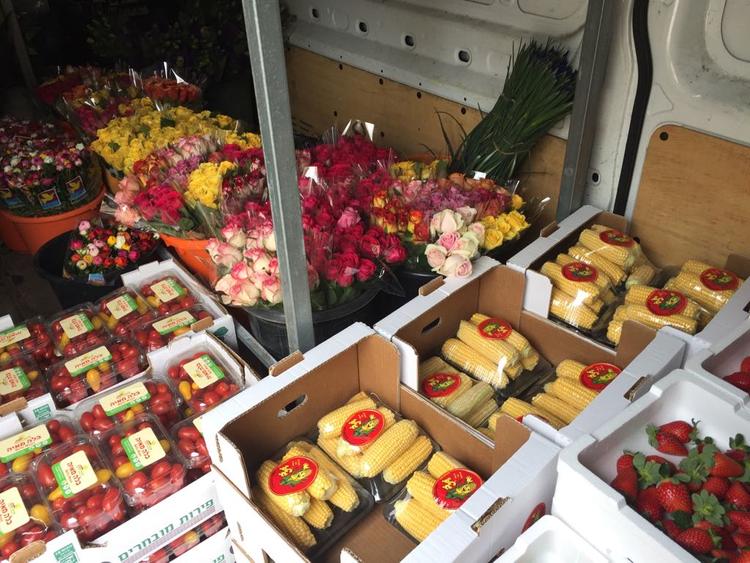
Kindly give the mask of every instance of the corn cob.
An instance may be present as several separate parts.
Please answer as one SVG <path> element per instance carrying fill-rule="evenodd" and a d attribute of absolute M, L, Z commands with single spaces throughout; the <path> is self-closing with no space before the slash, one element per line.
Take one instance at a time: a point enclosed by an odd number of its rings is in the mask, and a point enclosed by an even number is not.
<path fill-rule="evenodd" d="M 432 491 L 437 480 L 424 471 L 416 471 L 407 482 L 406 487 L 409 494 L 422 506 L 426 508 L 442 521 L 450 516 L 450 512 L 438 505 Z"/>
<path fill-rule="evenodd" d="M 698 321 L 698 325 L 701 329 L 707 325 L 713 318 L 714 314 L 709 311 L 708 309 L 704 308 L 700 308 L 697 320 Z"/>
<path fill-rule="evenodd" d="M 609 323 L 607 331 L 607 339 L 614 343 L 616 345 L 618 345 L 621 337 L 623 322 L 621 321 L 614 321 L 614 320 Z"/>
<path fill-rule="evenodd" d="M 535 353 L 534 349 L 529 342 L 520 332 L 513 330 L 508 336 L 505 341 L 515 348 L 519 352 L 522 359 Z M 482 322 L 490 318 L 489 316 L 478 313 L 471 315 L 470 322 L 475 325 L 478 325 Z"/>
<path fill-rule="evenodd" d="M 257 480 L 260 487 L 270 500 L 291 516 L 301 516 L 309 509 L 310 503 L 310 496 L 306 490 L 301 491 L 285 495 L 278 495 L 272 492 L 269 485 L 269 478 L 277 464 L 269 460 L 265 460 L 256 473 Z"/>
<path fill-rule="evenodd" d="M 631 286 L 642 285 L 649 285 L 654 279 L 656 275 L 656 269 L 649 263 L 643 263 L 634 267 L 626 281 L 626 288 L 630 288 Z"/>
<path fill-rule="evenodd" d="M 594 231 L 598 233 L 611 229 L 611 227 L 599 224 L 594 224 L 589 227 L 589 228 Z"/>
<path fill-rule="evenodd" d="M 318 426 L 319 434 L 324 437 L 336 437 L 340 435 L 342 426 L 348 417 L 360 410 L 377 408 L 374 402 L 369 396 L 368 398 L 346 404 L 323 416 L 318 422 Z"/>
<path fill-rule="evenodd" d="M 665 289 L 669 289 L 681 292 L 715 314 L 727 303 L 734 293 L 734 290 L 715 291 L 708 288 L 703 284 L 698 275 L 682 271 L 665 285 Z"/>
<path fill-rule="evenodd" d="M 317 544 L 316 540 L 306 523 L 301 518 L 290 515 L 279 507 L 276 503 L 272 502 L 268 496 L 260 488 L 253 488 L 252 493 L 253 499 L 273 521 L 293 542 L 296 546 L 302 550 L 306 550 Z"/>
<path fill-rule="evenodd" d="M 448 454 L 442 451 L 433 454 L 429 460 L 427 468 L 430 475 L 435 479 L 437 479 L 447 472 L 454 469 L 466 467 L 454 458 Z"/>
<path fill-rule="evenodd" d="M 532 405 L 545 410 L 551 413 L 568 425 L 580 414 L 580 410 L 568 403 L 548 393 L 541 393 L 536 395 L 532 399 Z"/>
<path fill-rule="evenodd" d="M 504 366 L 504 372 L 511 380 L 515 380 L 521 373 L 523 369 L 522 365 L 520 363 L 512 366 Z"/>
<path fill-rule="evenodd" d="M 579 243 L 590 251 L 599 255 L 620 267 L 627 272 L 631 270 L 639 253 L 637 249 L 638 245 L 634 242 L 632 247 L 626 247 L 608 244 L 600 238 L 600 233 L 589 229 L 584 229 L 579 236 Z"/>
<path fill-rule="evenodd" d="M 625 303 L 628 304 L 647 306 L 647 301 L 652 292 L 658 290 L 656 288 L 645 285 L 633 285 L 628 290 L 625 296 Z M 686 298 L 686 304 L 684 309 L 678 314 L 693 319 L 697 319 L 702 308 L 695 302 Z"/>
<path fill-rule="evenodd" d="M 419 370 L 420 384 L 428 377 L 435 373 L 452 373 L 458 375 L 460 379 L 460 384 L 448 395 L 437 397 L 430 397 L 430 400 L 443 408 L 445 408 L 459 397 L 474 384 L 471 378 L 445 363 L 441 358 L 433 357 L 420 364 Z M 433 371 L 423 370 L 422 366 L 427 362 L 431 362 L 435 367 L 436 363 L 432 360 L 438 360 L 444 367 Z"/>
<path fill-rule="evenodd" d="M 347 404 L 349 404 L 367 399 L 369 398 L 369 395 L 364 391 L 359 391 L 359 392 L 350 398 L 347 402 Z"/>
<path fill-rule="evenodd" d="M 333 505 L 347 512 L 354 510 L 359 504 L 359 498 L 355 490 L 350 481 L 351 478 L 334 463 L 322 450 L 311 444 L 301 441 L 292 443 L 293 446 L 300 448 L 310 457 L 317 462 L 319 466 L 331 473 L 337 479 L 337 489 L 328 501 Z"/>
<path fill-rule="evenodd" d="M 333 512 L 326 502 L 312 497 L 310 507 L 302 517 L 311 527 L 318 529 L 325 529 L 331 526 L 334 517 Z"/>
<path fill-rule="evenodd" d="M 498 410 L 497 404 L 492 397 L 473 409 L 464 420 L 469 425 L 475 428 L 479 427 L 490 415 Z"/>
<path fill-rule="evenodd" d="M 375 477 L 405 453 L 416 439 L 418 432 L 418 427 L 414 421 L 404 419 L 396 423 L 377 438 L 361 457 L 361 477 L 370 478 Z"/>
<path fill-rule="evenodd" d="M 576 301 L 587 305 L 591 305 L 600 300 L 599 298 L 600 290 L 598 286 L 592 282 L 584 282 L 573 281 L 565 278 L 559 265 L 552 262 L 545 262 L 541 269 L 541 273 L 548 277 L 554 287 L 562 291 L 576 299 Z"/>
<path fill-rule="evenodd" d="M 318 471 L 316 477 L 306 490 L 311 497 L 320 500 L 328 500 L 335 492 L 337 488 L 337 483 L 335 477 L 330 474 L 324 467 L 318 467 Z M 298 447 L 292 446 L 283 457 L 284 460 L 294 457 L 302 456 L 303 457 L 308 457 L 307 452 Z"/>
<path fill-rule="evenodd" d="M 446 364 L 442 359 L 437 356 L 433 356 L 421 362 L 418 367 L 418 373 L 420 380 L 429 375 L 440 372 L 448 372 L 450 373 L 454 371 L 451 367 Z"/>
<path fill-rule="evenodd" d="M 600 294 L 611 287 L 610 281 L 608 277 L 600 274 L 597 268 L 597 276 L 593 283 L 598 286 L 600 290 Z M 579 261 L 567 254 L 559 253 L 556 259 L 555 263 L 561 267 L 574 262 Z M 596 269 L 594 266 L 588 265 L 593 268 Z"/>
<path fill-rule="evenodd" d="M 448 412 L 461 419 L 465 419 L 471 411 L 481 404 L 492 398 L 494 393 L 492 387 L 488 384 L 484 382 L 478 382 L 447 407 Z"/>
<path fill-rule="evenodd" d="M 362 453 L 367 450 L 374 441 L 360 445 L 353 445 L 346 441 L 343 437 L 339 436 L 337 448 L 337 455 L 339 458 L 347 456 L 357 455 Z M 385 407 L 380 407 L 376 409 L 383 415 L 383 432 L 395 423 L 395 415 L 391 410 Z"/>
<path fill-rule="evenodd" d="M 580 380 L 580 375 L 587 366 L 574 360 L 567 359 L 560 362 L 557 366 L 555 371 L 558 378 L 569 378 L 578 381 Z"/>
<path fill-rule="evenodd" d="M 399 483 L 411 475 L 427 458 L 432 453 L 433 449 L 432 443 L 429 437 L 422 435 L 417 438 L 403 455 L 390 465 L 383 471 L 383 478 L 387 483 L 394 484 Z"/>
<path fill-rule="evenodd" d="M 531 371 L 536 367 L 539 361 L 540 357 L 538 352 L 534 351 L 533 353 L 525 357 L 522 356 L 521 361 L 523 369 Z"/>
<path fill-rule="evenodd" d="M 476 326 L 466 321 L 461 320 L 457 334 L 458 339 L 503 369 L 517 365 L 520 361 L 520 356 L 518 351 L 511 345 L 503 340 L 491 339 L 483 337 L 479 332 Z"/>
<path fill-rule="evenodd" d="M 632 320 L 639 322 L 657 330 L 664 326 L 671 326 L 693 335 L 697 329 L 697 321 L 681 315 L 660 316 L 653 313 L 646 307 L 641 305 L 626 304 L 618 307 L 615 312 L 613 320 L 618 321 Z"/>
<path fill-rule="evenodd" d="M 588 264 L 597 268 L 598 271 L 608 277 L 614 287 L 625 281 L 626 275 L 623 269 L 601 256 L 590 252 L 586 247 L 580 246 L 574 246 L 568 249 L 568 254 L 578 261 Z"/>
<path fill-rule="evenodd" d="M 350 456 L 339 458 L 336 453 L 338 442 L 338 437 L 329 438 L 319 437 L 317 443 L 320 448 L 347 471 L 352 476 L 356 478 L 361 477 L 361 469 L 362 455 Z"/>
<path fill-rule="evenodd" d="M 589 330 L 593 326 L 597 319 L 597 314 L 588 307 L 578 302 L 572 297 L 553 287 L 551 296 L 550 309 L 550 313 L 568 323 L 576 327 Z"/>
<path fill-rule="evenodd" d="M 562 428 L 565 424 L 562 420 L 543 409 L 532 405 L 524 401 L 514 398 L 507 398 L 500 407 L 500 412 L 491 416 L 488 422 L 489 426 L 494 432 L 499 416 L 503 413 L 517 420 L 527 415 L 534 415 L 544 420 L 556 429 Z"/>
<path fill-rule="evenodd" d="M 477 353 L 470 347 L 458 339 L 450 338 L 444 343 L 441 349 L 442 355 L 450 362 L 474 377 L 491 385 L 497 389 L 501 389 L 508 385 L 509 380 L 508 376 L 489 360 L 483 356 Z"/>
<path fill-rule="evenodd" d="M 440 525 L 441 520 L 413 499 L 408 499 L 397 501 L 394 506 L 394 512 L 396 520 L 406 532 L 419 542 L 424 541 L 429 535 L 433 531 Z"/>
<path fill-rule="evenodd" d="M 700 260 L 690 259 L 685 261 L 681 267 L 681 271 L 694 274 L 700 276 L 705 270 L 710 269 L 715 267 Z"/>
<path fill-rule="evenodd" d="M 544 387 L 544 391 L 560 399 L 582 411 L 596 398 L 597 394 L 595 391 L 586 387 L 580 382 L 570 378 L 559 378 L 554 381 L 546 384 Z"/>
<path fill-rule="evenodd" d="M 615 301 L 617 297 L 612 289 L 608 288 L 608 289 L 604 290 L 600 296 L 600 298 L 603 304 L 607 305 Z"/>

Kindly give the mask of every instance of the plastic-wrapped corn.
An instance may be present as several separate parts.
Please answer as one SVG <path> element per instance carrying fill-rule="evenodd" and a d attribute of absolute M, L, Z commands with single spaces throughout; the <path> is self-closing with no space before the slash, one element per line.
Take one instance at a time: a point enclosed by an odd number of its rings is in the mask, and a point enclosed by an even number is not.
<path fill-rule="evenodd" d="M 697 321 L 679 314 L 674 314 L 667 316 L 663 316 L 655 314 L 646 307 L 640 305 L 626 304 L 618 307 L 615 312 L 613 320 L 618 321 L 622 321 L 631 320 L 639 322 L 656 330 L 665 326 L 671 326 L 677 329 L 690 334 L 695 334 L 697 327 Z"/>
<path fill-rule="evenodd" d="M 276 494 L 271 488 L 269 484 L 269 478 L 278 464 L 266 459 L 257 471 L 256 475 L 258 483 L 263 492 L 268 496 L 270 500 L 287 513 L 292 516 L 301 516 L 309 509 L 311 500 L 308 492 L 304 490 L 287 494 Z"/>
<path fill-rule="evenodd" d="M 596 267 L 599 272 L 603 274 L 609 279 L 613 286 L 617 286 L 625 280 L 627 275 L 623 269 L 605 258 L 604 257 L 590 251 L 586 247 L 580 246 L 574 246 L 568 249 L 568 254 L 576 260 L 590 265 Z"/>
<path fill-rule="evenodd" d="M 732 272 L 710 266 L 690 259 L 685 264 L 679 274 L 665 285 L 666 288 L 681 292 L 715 314 L 731 299 L 742 280 Z M 705 267 L 702 271 L 696 273 L 698 269 Z"/>
<path fill-rule="evenodd" d="M 490 398 L 479 405 L 466 416 L 465 421 L 467 424 L 473 427 L 478 427 L 492 414 L 498 410 L 497 404 L 493 398 Z"/>
<path fill-rule="evenodd" d="M 519 352 L 523 369 L 532 370 L 536 367 L 539 359 L 539 354 L 530 344 L 528 340 L 519 332 L 513 329 L 508 323 L 506 327 L 501 327 L 506 329 L 503 333 L 503 339 L 516 349 Z M 469 321 L 477 327 L 483 323 L 489 324 L 491 317 L 478 313 L 474 313 Z"/>
<path fill-rule="evenodd" d="M 301 441 L 291 444 L 307 452 L 305 454 L 318 463 L 319 467 L 323 468 L 333 475 L 337 481 L 337 488 L 329 500 L 333 505 L 347 512 L 353 511 L 359 504 L 359 498 L 347 475 L 322 451 L 313 445 Z"/>
<path fill-rule="evenodd" d="M 565 359 L 558 363 L 555 370 L 557 377 L 565 377 L 577 380 L 579 380 L 581 372 L 587 367 L 583 363 L 568 359 Z"/>
<path fill-rule="evenodd" d="M 625 296 L 625 303 L 630 304 L 644 306 L 653 312 L 656 311 L 662 315 L 667 316 L 671 314 L 678 314 L 691 319 L 698 319 L 701 309 L 700 305 L 686 297 L 684 294 L 677 292 L 655 288 L 645 285 L 633 285 L 628 290 Z"/>
<path fill-rule="evenodd" d="M 578 409 L 572 405 L 548 393 L 540 393 L 532 398 L 532 405 L 551 413 L 556 417 L 560 419 L 566 424 L 570 424 L 580 412 L 581 409 Z"/>
<path fill-rule="evenodd" d="M 441 349 L 441 354 L 450 362 L 465 372 L 474 377 L 491 385 L 497 389 L 501 389 L 508 385 L 509 379 L 508 375 L 495 364 L 491 361 L 475 351 L 469 346 L 460 340 L 451 338 L 444 343 Z"/>
<path fill-rule="evenodd" d="M 485 382 L 478 382 L 447 407 L 448 412 L 459 418 L 464 419 L 477 407 L 493 397 L 494 393 L 493 388 Z"/>
<path fill-rule="evenodd" d="M 356 478 L 361 477 L 361 465 L 362 455 L 355 455 L 342 457 L 338 457 L 337 453 L 338 441 L 338 437 L 326 438 L 319 435 L 317 443 L 319 447 L 329 456 L 345 469 L 347 473 Z"/>
<path fill-rule="evenodd" d="M 550 306 L 550 313 L 571 325 L 582 329 L 589 330 L 592 328 L 598 318 L 597 314 L 587 306 L 565 293 L 553 287 L 552 292 Z"/>
<path fill-rule="evenodd" d="M 598 274 L 594 268 L 579 262 L 573 263 L 581 266 L 577 267 L 566 267 L 567 276 L 561 267 L 557 264 L 553 262 L 545 262 L 541 269 L 541 273 L 548 277 L 554 287 L 574 298 L 579 302 L 588 305 L 594 305 L 597 301 L 601 302 L 599 297 L 601 292 L 600 288 L 592 281 Z"/>
<path fill-rule="evenodd" d="M 502 413 L 506 414 L 511 417 L 518 420 L 527 415 L 534 415 L 544 420 L 557 430 L 566 425 L 562 420 L 545 410 L 518 399 L 514 398 L 509 398 L 504 401 L 500 408 L 500 412 L 491 416 L 488 422 L 488 427 L 494 431 L 496 427 L 497 420 Z"/>
<path fill-rule="evenodd" d="M 386 482 L 391 484 L 395 484 L 399 483 L 411 475 L 427 458 L 432 453 L 433 449 L 432 443 L 428 436 L 419 436 L 404 454 L 383 471 L 383 477 Z"/>
<path fill-rule="evenodd" d="M 421 363 L 419 367 L 420 388 L 423 394 L 440 407 L 446 408 L 472 387 L 473 382 L 471 378 L 445 363 L 441 358 L 431 357 Z"/>
<path fill-rule="evenodd" d="M 381 434 L 361 456 L 361 477 L 372 478 L 379 474 L 387 467 L 407 452 L 412 443 L 416 440 L 418 433 L 418 427 L 414 421 L 404 419 L 396 423 Z"/>
<path fill-rule="evenodd" d="M 635 266 L 626 281 L 626 288 L 637 285 L 648 285 L 653 281 L 656 276 L 657 270 L 651 263 L 645 262 Z"/>
<path fill-rule="evenodd" d="M 614 343 L 616 345 L 618 345 L 621 337 L 623 322 L 614 320 L 608 324 L 607 333 L 607 339 Z"/>
<path fill-rule="evenodd" d="M 458 339 L 465 343 L 478 353 L 490 360 L 502 369 L 509 368 L 517 365 L 520 361 L 520 356 L 518 350 L 508 343 L 502 340 L 483 336 L 478 327 L 467 321 L 461 320 L 457 334 Z"/>
<path fill-rule="evenodd" d="M 586 387 L 578 381 L 571 378 L 559 378 L 549 383 L 544 386 L 544 391 L 564 401 L 579 410 L 585 409 L 597 396 L 596 392 Z"/>
<path fill-rule="evenodd" d="M 306 490 L 313 498 L 320 500 L 329 500 L 338 488 L 336 478 L 329 473 L 325 468 L 319 467 L 316 477 Z M 307 457 L 308 453 L 304 450 L 296 446 L 292 446 L 283 457 L 283 461 L 295 457 Z"/>
<path fill-rule="evenodd" d="M 289 515 L 286 511 L 282 509 L 274 502 L 259 488 L 253 488 L 252 493 L 253 499 L 274 522 L 293 542 L 300 549 L 305 550 L 315 546 L 317 542 L 314 536 L 307 525 L 301 518 Z"/>
<path fill-rule="evenodd" d="M 462 468 L 466 467 L 448 454 L 442 451 L 433 453 L 430 459 L 427 468 L 431 476 L 436 479 L 452 469 Z"/>
<path fill-rule="evenodd" d="M 311 526 L 317 529 L 325 529 L 331 526 L 334 517 L 333 512 L 326 502 L 312 497 L 310 507 L 301 517 Z"/>
<path fill-rule="evenodd" d="M 450 512 L 439 506 L 436 502 L 433 496 L 433 489 L 437 480 L 424 471 L 416 471 L 409 479 L 406 486 L 408 493 L 421 505 L 426 508 L 442 521 L 450 516 Z"/>
<path fill-rule="evenodd" d="M 350 402 L 322 417 L 318 422 L 318 426 L 319 434 L 324 437 L 334 437 L 340 435 L 342 426 L 350 416 L 358 411 L 366 409 L 374 409 L 376 405 L 370 397 L 366 397 L 361 400 Z"/>
<path fill-rule="evenodd" d="M 442 521 L 427 508 L 418 503 L 415 499 L 411 498 L 403 500 L 397 501 L 394 506 L 395 518 L 398 523 L 413 537 L 419 542 L 424 541 L 431 532 L 439 526 Z"/>
<path fill-rule="evenodd" d="M 353 444 L 346 440 L 343 436 L 339 436 L 338 440 L 337 453 L 338 457 L 342 457 L 356 455 L 363 453 L 374 442 L 370 442 L 359 445 Z M 382 416 L 382 431 L 392 426 L 395 422 L 395 415 L 390 409 L 381 406 L 376 409 Z M 357 420 L 358 429 L 368 430 L 368 420 Z M 375 427 L 379 426 L 380 421 L 375 418 L 375 413 L 371 413 L 370 417 L 370 421 L 371 426 Z"/>
<path fill-rule="evenodd" d="M 628 235 L 614 229 L 606 229 L 598 231 L 591 229 L 584 229 L 579 236 L 579 243 L 590 251 L 599 255 L 620 267 L 627 272 L 631 270 L 640 254 L 640 245 Z"/>
<path fill-rule="evenodd" d="M 600 273 L 597 268 L 597 275 L 592 281 L 599 287 L 600 295 L 605 291 L 611 288 L 611 283 L 608 277 Z M 556 258 L 555 263 L 561 267 L 561 269 L 565 266 L 579 261 L 567 254 L 560 253 Z M 586 265 L 594 269 L 596 268 L 588 264 Z"/>

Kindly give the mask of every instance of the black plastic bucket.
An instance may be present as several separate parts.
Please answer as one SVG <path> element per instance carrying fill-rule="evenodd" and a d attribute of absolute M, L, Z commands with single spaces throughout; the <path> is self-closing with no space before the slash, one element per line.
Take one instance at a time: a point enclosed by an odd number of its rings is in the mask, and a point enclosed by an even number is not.
<path fill-rule="evenodd" d="M 375 306 L 379 288 L 374 288 L 367 291 L 352 301 L 330 309 L 313 313 L 313 323 L 316 343 L 320 343 L 356 322 L 362 322 L 370 325 L 374 322 L 377 311 Z M 283 311 L 254 308 L 245 308 L 241 310 L 246 313 L 247 327 L 251 333 L 264 347 L 271 355 L 278 359 L 285 357 L 290 352 L 287 337 L 286 326 Z"/>

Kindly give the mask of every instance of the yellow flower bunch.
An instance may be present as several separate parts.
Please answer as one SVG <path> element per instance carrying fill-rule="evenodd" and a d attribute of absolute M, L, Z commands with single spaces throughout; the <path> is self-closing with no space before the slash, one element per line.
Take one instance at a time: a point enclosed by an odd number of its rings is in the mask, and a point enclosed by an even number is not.
<path fill-rule="evenodd" d="M 188 179 L 188 185 L 184 194 L 186 202 L 192 206 L 199 202 L 207 207 L 214 209 L 218 209 L 219 196 L 224 174 L 235 167 L 232 162 L 224 161 L 218 164 L 214 163 L 201 163 L 198 168 L 191 173 Z"/>
<path fill-rule="evenodd" d="M 485 235 L 482 247 L 486 250 L 492 250 L 502 245 L 504 241 L 508 241 L 517 237 L 519 233 L 529 227 L 525 217 L 522 213 L 514 209 L 514 210 L 494 217 L 492 216 L 485 217 L 481 220 L 485 228 Z"/>
<path fill-rule="evenodd" d="M 242 149 L 255 148 L 260 148 L 262 145 L 260 135 L 253 133 L 243 133 L 239 134 L 232 131 L 225 134 L 224 141 L 225 144 L 238 144 Z"/>
<path fill-rule="evenodd" d="M 440 160 L 434 160 L 429 164 L 425 164 L 420 162 L 410 161 L 402 161 L 391 165 L 390 170 L 391 175 L 404 182 L 409 182 L 413 180 L 427 180 L 433 178 L 437 178 L 440 174 L 444 175 L 447 169 L 447 165 L 446 161 Z"/>

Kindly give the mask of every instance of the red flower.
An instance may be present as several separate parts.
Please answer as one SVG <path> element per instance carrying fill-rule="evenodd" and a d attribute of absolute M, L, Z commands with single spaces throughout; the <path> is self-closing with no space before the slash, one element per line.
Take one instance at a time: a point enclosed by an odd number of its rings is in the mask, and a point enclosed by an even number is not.
<path fill-rule="evenodd" d="M 361 238 L 360 245 L 360 249 L 363 255 L 367 257 L 376 258 L 380 257 L 381 249 L 381 244 L 379 239 L 368 232 L 369 233 L 365 235 Z"/>
<path fill-rule="evenodd" d="M 374 262 L 368 259 L 362 259 L 359 265 L 359 269 L 356 276 L 358 281 L 364 282 L 372 278 L 375 273 L 377 268 Z"/>
<path fill-rule="evenodd" d="M 336 281 L 343 269 L 343 265 L 339 257 L 332 257 L 325 265 L 325 270 L 324 274 L 325 278 L 329 281 Z"/>

